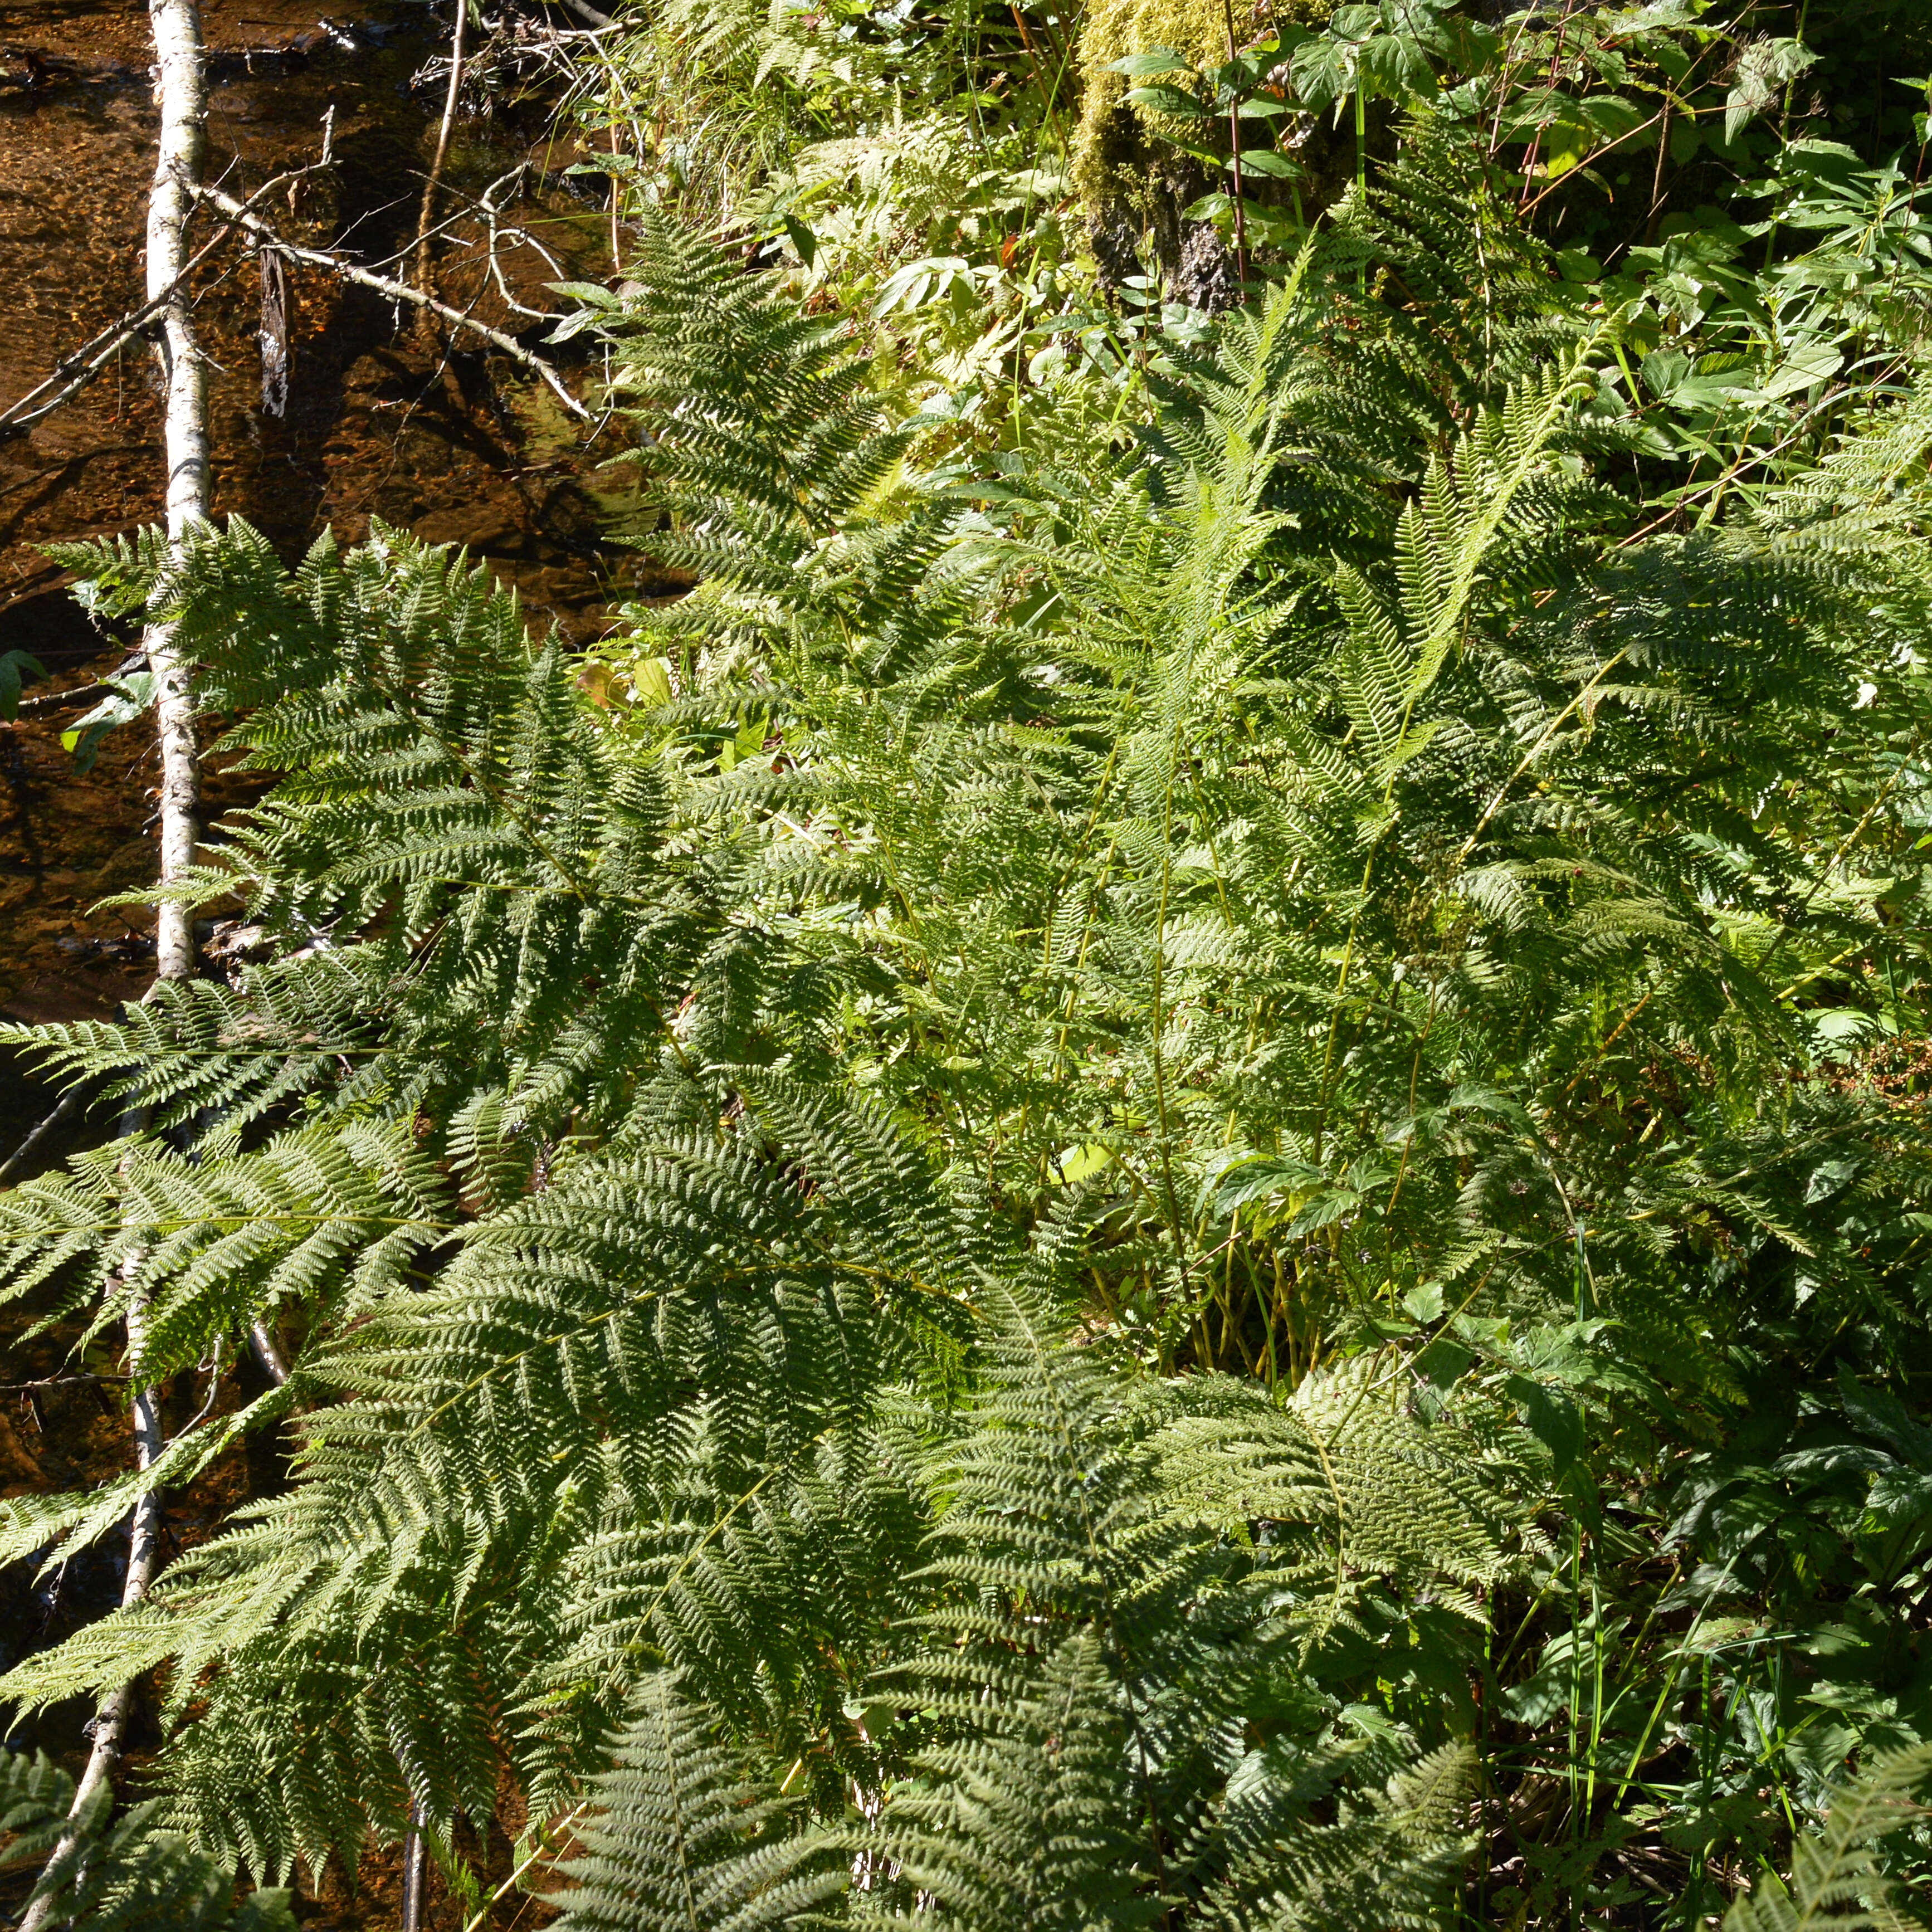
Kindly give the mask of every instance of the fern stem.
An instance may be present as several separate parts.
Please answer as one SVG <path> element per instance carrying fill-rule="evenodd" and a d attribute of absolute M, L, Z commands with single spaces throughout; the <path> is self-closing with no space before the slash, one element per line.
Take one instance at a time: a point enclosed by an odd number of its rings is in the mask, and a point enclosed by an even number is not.
<path fill-rule="evenodd" d="M 1354 123 L 1355 141 L 1355 188 L 1358 206 L 1365 197 L 1366 158 L 1366 84 L 1358 70 L 1354 92 Z M 1362 286 L 1365 288 L 1366 263 L 1358 272 L 1363 280 Z"/>
<path fill-rule="evenodd" d="M 482 1932 L 490 1910 L 520 1884 L 532 1868 L 544 1858 L 556 1855 L 555 1841 L 572 1828 L 590 1808 L 588 1800 L 578 1804 L 560 1819 L 538 1831 L 532 1828 L 531 1849 L 520 1857 L 514 1858 L 511 1871 L 482 1905 L 464 1922 L 460 1932 Z"/>
<path fill-rule="evenodd" d="M 1317 1094 L 1317 1112 L 1311 1139 L 1312 1160 L 1316 1166 L 1320 1166 L 1330 1102 L 1335 1050 L 1362 910 L 1366 905 L 1375 859 L 1381 843 L 1378 837 L 1366 857 L 1337 976 Z"/>
<path fill-rule="evenodd" d="M 1524 776 L 1564 722 L 1584 705 L 1628 652 L 1628 646 L 1614 654 L 1592 676 L 1588 683 L 1546 726 L 1528 750 L 1525 752 L 1508 777 L 1498 785 L 1451 862 L 1450 874 L 1460 872 L 1516 781 Z"/>
<path fill-rule="evenodd" d="M 1168 766 L 1163 806 L 1160 879 L 1154 942 L 1150 1042 L 1163 1188 L 1169 1225 L 1174 1238 L 1178 1259 L 1185 1268 L 1186 1240 L 1180 1222 L 1172 1158 L 1173 1136 L 1166 1082 L 1163 1004 L 1168 919 L 1172 880 L 1174 794 L 1178 778 L 1180 720 L 1178 716 L 1168 751 Z"/>

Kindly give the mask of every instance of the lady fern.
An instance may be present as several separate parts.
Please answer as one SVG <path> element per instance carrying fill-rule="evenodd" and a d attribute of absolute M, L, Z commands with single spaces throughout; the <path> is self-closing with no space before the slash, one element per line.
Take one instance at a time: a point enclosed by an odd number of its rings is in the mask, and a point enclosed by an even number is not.
<path fill-rule="evenodd" d="M 611 1765 L 593 1786 L 594 1819 L 584 1832 L 584 1851 L 566 1869 L 574 1881 L 563 1919 L 578 1932 L 639 1927 L 685 1932 L 704 1928 L 778 1927 L 794 1924 L 844 1888 L 847 1879 L 830 1845 L 785 1831 L 782 1805 L 763 1796 L 701 1712 L 682 1697 L 675 1682 L 661 1676 L 640 1685 L 632 1715 L 614 1742 Z"/>
<path fill-rule="evenodd" d="M 172 1373 L 266 1321 L 302 1342 L 286 1389 L 176 1444 L 168 1473 L 206 1462 L 251 1422 L 293 1431 L 296 1480 L 178 1558 L 150 1596 L 0 1680 L 22 1702 L 161 1673 L 167 1814 L 210 1851 L 271 1876 L 494 1812 L 507 1777 L 538 1820 L 585 1821 L 567 1915 L 608 1924 L 1436 1924 L 1472 1858 L 1513 1832 L 1526 1886 L 1614 1860 L 1658 1815 L 1649 1756 L 1666 1712 L 1686 1751 L 1706 1611 L 1812 1542 L 1732 1528 L 1777 1484 L 1885 1466 L 1909 1543 L 1914 1447 L 1859 1391 L 1884 1364 L 1911 1364 L 1928 1164 L 1919 1114 L 1847 1071 L 1845 1041 L 1909 1024 L 1924 861 L 1918 579 L 1895 549 L 1826 543 L 1806 506 L 1681 535 L 1646 531 L 1610 460 L 1636 435 L 1611 387 L 1616 319 L 1572 327 L 1536 293 L 1533 250 L 1498 284 L 1451 256 L 1396 304 L 1360 292 L 1361 253 L 1412 268 L 1456 187 L 1425 129 L 1406 180 L 1204 350 L 1155 368 L 1142 436 L 1099 422 L 985 473 L 922 465 L 836 333 L 664 229 L 644 250 L 639 290 L 592 305 L 640 411 L 668 527 L 648 538 L 708 580 L 608 655 L 678 662 L 605 711 L 479 574 L 391 532 L 286 571 L 238 524 L 166 574 L 138 547 L 72 553 L 96 592 L 172 620 L 244 759 L 284 776 L 211 840 L 196 890 L 244 901 L 265 956 L 226 984 L 170 988 L 120 1023 L 15 1034 L 59 1077 L 142 1099 L 156 1127 L 0 1201 L 14 1292 L 112 1306 L 136 1280 L 153 1306 L 140 1377 Z M 1828 1443 L 1750 1474 L 1727 1444 L 1744 1364 L 1845 1349 Z M 9 1550 L 104 1534 L 121 1490 L 15 1507 Z M 1669 1570 L 1645 1618 L 1600 1600 L 1600 1547 Z M 1643 1696 L 1604 1689 L 1612 1631 L 1643 1660 Z"/>

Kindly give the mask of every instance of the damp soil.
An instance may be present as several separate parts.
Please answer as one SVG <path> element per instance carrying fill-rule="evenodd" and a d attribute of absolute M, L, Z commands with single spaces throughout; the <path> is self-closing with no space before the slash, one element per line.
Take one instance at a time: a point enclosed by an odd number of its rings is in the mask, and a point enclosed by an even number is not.
<path fill-rule="evenodd" d="M 679 589 L 598 538 L 628 484 L 602 466 L 618 449 L 610 430 L 591 440 L 506 359 L 424 331 L 412 314 L 315 270 L 289 277 L 290 383 L 282 412 L 264 406 L 259 266 L 231 244 L 196 280 L 196 328 L 208 362 L 215 514 L 247 518 L 292 562 L 325 531 L 354 542 L 377 520 L 430 541 L 464 544 L 520 594 L 532 624 L 580 645 L 599 635 L 611 600 L 675 595 Z M 70 579 L 48 546 L 132 532 L 159 520 L 160 410 L 146 350 L 134 345 L 81 396 L 23 435 L 0 434 L 0 651 L 28 650 L 46 668 L 14 722 L 0 722 L 0 1022 L 32 1024 L 104 1017 L 142 993 L 152 975 L 152 920 L 140 910 L 101 910 L 101 898 L 152 881 L 156 862 L 154 754 L 139 724 L 111 734 L 84 772 L 61 740 L 134 640 L 98 630 L 64 587 Z M 155 123 L 143 0 L 0 0 L 0 407 L 30 391 L 73 350 L 141 301 L 142 236 Z M 266 205 L 284 235 L 380 263 L 410 242 L 447 73 L 447 0 L 359 0 L 322 16 L 315 0 L 202 0 L 211 67 L 208 176 L 244 198 L 270 178 L 318 160 L 328 126 L 333 162 Z M 551 100 L 528 89 L 468 102 L 452 147 L 434 280 L 444 299 L 536 346 L 543 329 L 515 315 L 489 271 L 483 225 L 461 212 L 520 164 L 522 186 L 503 205 L 572 280 L 612 277 L 604 178 L 565 172 L 580 155 L 554 133 Z M 88 1341 L 73 1320 L 34 1332 L 50 1307 L 0 1306 L 0 1496 L 82 1489 L 127 1466 L 130 1442 L 113 1336 Z M 118 1600 L 124 1552 L 112 1537 L 63 1564 L 25 1563 L 0 1571 L 0 1670 L 74 1632 Z M 282 1480 L 274 1445 L 257 1442 L 166 1502 L 170 1552 L 206 1536 L 226 1511 Z M 393 1853 L 298 1910 L 323 1922 L 380 1923 L 394 1916 Z M 0 1046 L 0 1160 L 53 1104 L 21 1056 Z M 10 1744 L 44 1746 L 74 1768 L 85 1754 L 85 1708 L 65 1706 L 15 1731 Z M 556 268 L 530 247 L 502 250 L 503 278 L 520 302 L 542 307 Z M 250 784 L 211 761 L 204 817 L 245 804 Z M 201 1407 L 207 1378 L 188 1377 L 166 1395 L 176 1424 Z M 33 1167 L 104 1132 L 100 1124 L 50 1137 Z M 218 1378 L 218 1408 L 248 1398 L 246 1367 Z M 566 378 L 587 392 L 596 371 L 579 367 Z"/>

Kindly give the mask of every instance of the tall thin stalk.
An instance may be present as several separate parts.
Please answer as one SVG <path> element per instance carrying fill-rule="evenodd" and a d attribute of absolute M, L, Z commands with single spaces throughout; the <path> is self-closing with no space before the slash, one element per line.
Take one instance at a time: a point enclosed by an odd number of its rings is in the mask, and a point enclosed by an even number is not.
<path fill-rule="evenodd" d="M 1366 80 L 1358 69 L 1353 99 L 1355 172 L 1355 202 L 1358 208 L 1365 205 L 1366 165 Z M 1359 292 L 1366 294 L 1366 264 L 1365 261 L 1358 269 L 1358 282 Z"/>
<path fill-rule="evenodd" d="M 449 80 L 430 168 L 426 178 L 420 208 L 415 253 L 415 279 L 418 287 L 428 290 L 430 236 L 436 198 L 446 162 L 464 76 L 467 22 L 467 0 L 455 0 L 454 28 Z"/>
<path fill-rule="evenodd" d="M 1229 72 L 1229 128 L 1232 150 L 1231 164 L 1234 191 L 1234 230 L 1236 244 L 1238 277 L 1243 286 L 1244 299 L 1247 276 L 1240 129 L 1239 116 L 1240 90 L 1238 84 L 1238 56 L 1231 0 L 1222 0 Z"/>

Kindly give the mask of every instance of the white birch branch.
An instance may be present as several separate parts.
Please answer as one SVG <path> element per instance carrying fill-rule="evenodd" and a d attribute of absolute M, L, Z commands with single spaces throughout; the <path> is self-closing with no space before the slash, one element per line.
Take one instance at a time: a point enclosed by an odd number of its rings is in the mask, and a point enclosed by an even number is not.
<path fill-rule="evenodd" d="M 251 1352 L 261 1370 L 276 1387 L 286 1384 L 290 1370 L 266 1321 L 257 1319 L 250 1325 L 249 1340 Z"/>
<path fill-rule="evenodd" d="M 197 0 L 150 0 L 161 112 L 160 153 L 149 202 L 146 272 L 150 300 L 164 296 L 156 354 L 164 387 L 166 520 L 171 549 L 178 556 L 191 529 L 208 520 L 210 476 L 203 364 L 194 337 L 190 300 L 182 284 L 187 230 L 198 185 L 206 112 Z M 164 887 L 176 884 L 193 865 L 198 837 L 199 765 L 193 698 L 186 667 L 176 654 L 168 626 L 150 626 L 142 644 L 154 681 L 161 767 L 160 879 Z M 164 899 L 157 908 L 157 972 L 164 980 L 188 980 L 195 971 L 192 905 L 184 899 Z"/>
<path fill-rule="evenodd" d="M 92 1739 L 88 1759 L 70 1811 L 70 1823 L 52 1852 L 50 1864 L 64 1864 L 71 1858 L 80 1839 L 77 1822 L 99 1792 L 110 1781 L 122 1756 L 134 1702 L 134 1684 L 127 1682 L 110 1690 L 100 1699 L 90 1729 Z M 161 1524 L 159 1492 L 151 1489 L 139 1497 L 130 1516 L 128 1563 L 121 1598 L 122 1609 L 131 1609 L 144 1599 L 158 1564 Z M 131 1402 L 137 1468 L 143 1472 L 153 1466 L 165 1448 L 157 1392 L 152 1387 L 136 1386 Z M 146 1338 L 146 1298 L 137 1290 L 130 1294 L 125 1318 L 130 1363 L 137 1359 Z M 46 1894 L 35 1900 L 20 1922 L 20 1932 L 44 1932 L 53 1913 L 54 1900 Z M 130 1273 L 141 1264 L 137 1256 L 126 1264 Z"/>
<path fill-rule="evenodd" d="M 454 327 L 478 336 L 544 382 L 570 413 L 583 421 L 592 420 L 591 412 L 569 392 L 550 365 L 508 335 L 412 286 L 358 266 L 329 251 L 304 247 L 288 242 L 232 197 L 218 190 L 203 187 L 195 190 L 195 197 L 228 214 L 263 246 L 272 248 L 292 260 L 325 268 L 346 280 L 369 289 L 393 301 L 404 302 L 430 310 Z"/>
<path fill-rule="evenodd" d="M 147 299 L 160 324 L 155 350 L 164 394 L 165 505 L 170 546 L 177 555 L 192 527 L 208 520 L 209 466 L 203 370 L 194 337 L 186 280 L 186 232 L 202 160 L 206 111 L 202 52 L 197 0 L 149 0 L 160 118 L 158 160 L 148 205 L 146 259 Z M 149 625 L 142 644 L 153 678 L 161 772 L 160 883 L 176 884 L 193 862 L 198 834 L 199 765 L 193 696 L 187 668 L 174 650 L 170 626 Z M 131 1401 L 137 1469 L 152 1468 L 164 1448 L 157 1391 L 140 1381 L 149 1302 L 139 1274 L 146 1258 L 136 1252 L 122 1262 L 128 1366 L 135 1378 Z M 122 1756 L 135 1694 L 131 1682 L 109 1690 L 98 1705 L 89 1756 L 70 1815 L 75 1821 L 112 1776 Z M 159 1491 L 148 1490 L 133 1510 L 122 1607 L 130 1610 L 146 1597 L 158 1562 L 161 1520 Z M 160 980 L 188 980 L 196 969 L 192 907 L 184 898 L 171 898 L 157 906 L 157 973 Z M 20 1932 L 40 1932 L 52 1914 L 52 1900 L 44 1895 L 22 1922 Z M 79 1832 L 71 1823 L 52 1855 L 56 1863 L 70 1856 Z M 144 1130 L 146 1111 L 136 1107 L 122 1121 L 124 1135 Z"/>

